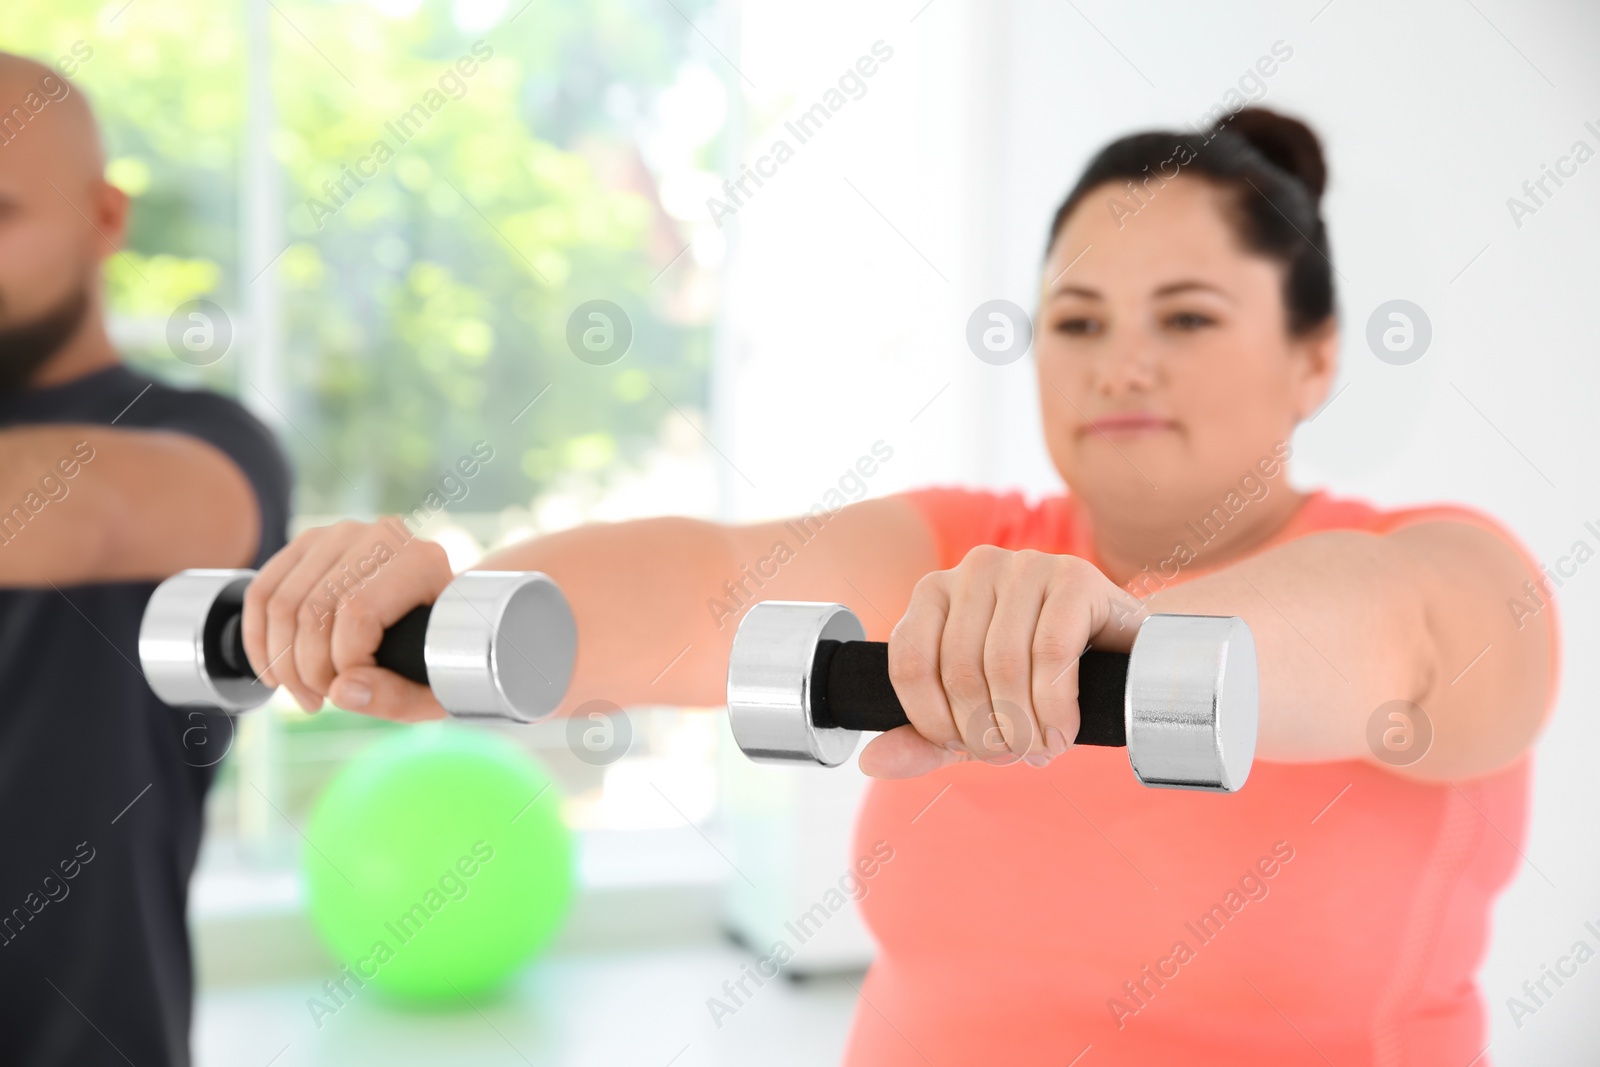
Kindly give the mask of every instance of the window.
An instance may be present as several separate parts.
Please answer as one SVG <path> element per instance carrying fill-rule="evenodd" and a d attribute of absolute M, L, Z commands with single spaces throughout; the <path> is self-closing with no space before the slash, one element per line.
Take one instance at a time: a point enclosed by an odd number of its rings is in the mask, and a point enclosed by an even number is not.
<path fill-rule="evenodd" d="M 110 178 L 135 198 L 130 239 L 106 270 L 115 337 L 129 362 L 177 384 L 202 385 L 235 396 L 276 430 L 296 469 L 297 529 L 348 515 L 411 514 L 465 567 L 499 544 L 585 521 L 670 512 L 713 517 L 721 510 L 716 475 L 704 438 L 723 245 L 703 206 L 722 148 L 730 75 L 695 26 L 721 17 L 713 0 L 526 3 L 521 0 L 250 0 L 239 5 L 177 0 L 152 5 L 63 0 L 7 11 L 0 46 L 44 60 L 77 55 L 75 84 L 88 92 L 104 129 Z M 308 717 L 284 699 L 240 719 L 211 802 L 206 864 L 259 871 L 292 864 L 306 807 L 341 764 L 391 725 L 332 710 Z M 659 824 L 662 806 L 639 782 L 679 780 L 683 815 L 702 820 L 713 810 L 718 723 L 709 715 L 633 708 L 629 756 L 597 767 L 573 754 L 564 722 L 508 730 L 556 775 L 576 828 L 626 830 Z M 492 456 L 470 480 L 452 470 L 467 453 Z"/>

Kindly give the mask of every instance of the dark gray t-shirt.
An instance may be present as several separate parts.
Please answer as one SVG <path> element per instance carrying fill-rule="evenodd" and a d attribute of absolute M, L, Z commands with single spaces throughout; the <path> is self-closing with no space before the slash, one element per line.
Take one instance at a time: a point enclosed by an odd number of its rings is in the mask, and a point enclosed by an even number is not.
<path fill-rule="evenodd" d="M 155 583 L 119 582 L 39 589 L 0 587 L 0 1019 L 0 1060 L 33 1065 L 188 1065 L 193 978 L 185 918 L 188 886 L 200 842 L 205 796 L 233 734 L 225 716 L 169 708 L 149 690 L 138 667 L 137 638 L 141 615 Z M 271 433 L 239 405 L 213 393 L 172 389 L 118 365 L 54 387 L 0 396 L 0 429 L 32 424 L 79 423 L 178 431 L 210 443 L 232 459 L 254 487 L 263 522 L 257 566 L 285 543 L 291 475 Z M 0 501 L 0 554 L 14 538 L 49 537 L 53 523 L 70 521 L 71 461 L 67 463 L 28 500 Z"/>

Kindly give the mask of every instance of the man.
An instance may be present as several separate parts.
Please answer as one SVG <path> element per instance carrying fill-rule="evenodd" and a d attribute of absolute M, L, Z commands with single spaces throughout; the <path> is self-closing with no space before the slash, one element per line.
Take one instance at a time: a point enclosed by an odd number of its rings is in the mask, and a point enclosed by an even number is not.
<path fill-rule="evenodd" d="M 0 113 L 9 136 L 0 144 L 0 1020 L 0 1060 L 30 1064 L 187 1064 L 193 978 L 185 922 L 187 886 L 198 852 L 205 795 L 232 734 L 226 719 L 166 707 L 150 692 L 138 668 L 137 635 L 143 608 L 157 581 L 184 568 L 257 566 L 284 543 L 290 474 L 269 433 L 238 406 L 216 395 L 170 389 L 124 368 L 108 337 L 98 272 L 126 232 L 128 198 L 106 181 L 95 121 L 80 92 L 46 66 L 0 52 Z"/>

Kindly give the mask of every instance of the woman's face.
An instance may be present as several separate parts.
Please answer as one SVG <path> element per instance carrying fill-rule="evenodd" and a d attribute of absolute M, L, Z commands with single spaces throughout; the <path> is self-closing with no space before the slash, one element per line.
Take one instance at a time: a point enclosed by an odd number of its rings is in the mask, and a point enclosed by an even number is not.
<path fill-rule="evenodd" d="M 1337 335 L 1332 323 L 1312 338 L 1289 337 L 1281 267 L 1273 260 L 1244 252 L 1223 214 L 1226 194 L 1202 179 L 1181 176 L 1152 193 L 1135 215 L 1108 209 L 1111 196 L 1134 203 L 1122 187 L 1105 185 L 1084 198 L 1058 235 L 1043 271 L 1035 347 L 1047 447 L 1067 484 L 1100 518 L 1132 522 L 1179 521 L 1204 512 L 1285 444 L 1296 424 L 1322 404 L 1336 370 Z"/>

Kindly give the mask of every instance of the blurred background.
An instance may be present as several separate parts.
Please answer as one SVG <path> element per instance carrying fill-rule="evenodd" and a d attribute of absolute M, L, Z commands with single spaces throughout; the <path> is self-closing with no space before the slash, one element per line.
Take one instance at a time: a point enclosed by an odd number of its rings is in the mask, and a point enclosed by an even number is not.
<path fill-rule="evenodd" d="M 135 199 L 131 240 L 108 268 L 116 337 L 131 363 L 171 381 L 234 394 L 275 429 L 295 464 L 297 525 L 419 509 L 434 492 L 449 498 L 424 527 L 462 568 L 504 542 L 585 523 L 667 513 L 744 521 L 805 511 L 835 488 L 853 498 L 935 483 L 1060 491 L 1042 444 L 1031 360 L 992 367 L 966 349 L 966 318 L 991 298 L 1033 308 L 1047 221 L 1084 163 L 1106 140 L 1138 128 L 1185 128 L 1252 101 L 1304 117 L 1323 137 L 1332 176 L 1326 199 L 1345 339 L 1340 390 L 1295 439 L 1295 480 L 1391 505 L 1453 499 L 1497 514 L 1548 562 L 1600 525 L 1600 466 L 1591 440 L 1598 350 L 1587 312 L 1600 270 L 1600 164 L 1586 162 L 1531 213 L 1509 204 L 1580 140 L 1600 151 L 1600 10 L 1579 0 L 1480 0 L 1145 3 L 934 0 L 752 4 L 726 0 L 59 0 L 6 10 L 0 46 L 51 62 L 70 56 L 105 128 L 111 178 Z M 729 1019 L 707 1007 L 756 958 L 728 936 L 761 945 L 842 869 L 859 774 L 782 772 L 733 759 L 723 718 L 709 711 L 630 708 L 582 738 L 566 722 L 499 730 L 550 771 L 578 846 L 577 897 L 557 942 L 494 1003 L 417 1015 L 368 997 L 321 1021 L 306 1006 L 337 968 L 308 926 L 299 858 L 309 807 L 342 765 L 396 727 L 333 710 L 307 717 L 285 701 L 239 719 L 211 803 L 191 909 L 201 986 L 194 1050 L 201 1064 L 827 1062 L 838 1058 L 872 944 L 851 914 L 833 921 L 794 981 L 770 981 Z M 1498 906 L 1483 975 L 1496 1064 L 1545 1064 L 1600 1051 L 1600 969 L 1580 972 L 1563 998 L 1517 1022 L 1505 1002 L 1600 918 L 1600 843 L 1593 832 L 1596 669 L 1600 571 L 1578 570 L 1558 591 L 1567 651 L 1559 710 L 1540 743 L 1527 862 Z M 1432 327 L 1429 349 L 1403 366 L 1380 360 L 1366 340 L 1369 318 L 1392 299 L 1413 302 Z M 601 364 L 576 358 L 567 336 L 577 308 L 598 299 L 614 304 L 633 333 L 625 355 Z M 200 360 L 171 339 L 201 306 L 227 338 L 221 355 Z M 864 485 L 840 477 L 879 441 L 893 454 Z M 458 459 L 487 444 L 493 456 L 469 482 L 441 484 Z M 821 101 L 832 117 L 797 136 L 800 118 Z M 875 73 L 841 83 L 868 56 Z"/>

